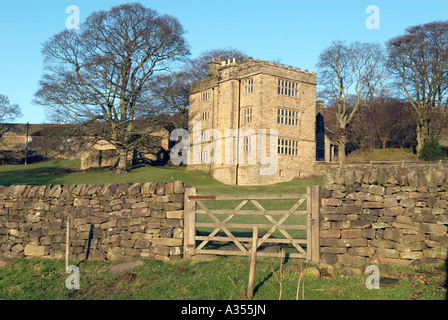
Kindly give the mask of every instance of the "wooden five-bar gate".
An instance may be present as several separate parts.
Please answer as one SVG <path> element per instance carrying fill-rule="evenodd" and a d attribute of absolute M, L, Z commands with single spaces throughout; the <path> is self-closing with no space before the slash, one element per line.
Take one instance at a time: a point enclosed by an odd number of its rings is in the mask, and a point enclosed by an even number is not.
<path fill-rule="evenodd" d="M 306 194 L 234 194 L 196 195 L 196 188 L 187 188 L 185 194 L 184 217 L 184 257 L 189 258 L 197 254 L 232 255 L 251 255 L 248 245 L 253 245 L 253 236 L 245 237 L 237 236 L 237 230 L 250 230 L 254 228 L 268 230 L 260 234 L 256 243 L 257 249 L 264 244 L 289 245 L 293 249 L 283 254 L 293 258 L 301 258 L 318 263 L 320 254 L 319 235 L 320 185 L 308 187 Z M 293 205 L 287 210 L 266 210 L 260 202 L 273 202 L 287 199 L 293 201 Z M 243 223 L 230 223 L 238 215 L 264 216 L 267 223 L 248 222 L 249 218 Z M 207 249 L 203 248 L 212 241 L 221 243 L 232 242 L 239 250 Z M 234 209 L 213 209 L 211 204 L 215 201 L 224 200 L 229 203 L 239 203 Z M 304 216 L 305 224 L 297 224 L 285 223 L 292 216 Z M 306 237 L 292 237 L 289 230 L 302 230 L 306 231 Z M 279 252 L 265 252 L 261 251 L 256 255 L 278 257 Z M 206 215 L 211 222 L 202 222 L 196 218 L 200 215 Z M 242 210 L 249 202 L 255 207 L 251 210 Z M 196 230 L 201 228 L 213 229 L 207 234 Z M 274 232 L 280 232 L 282 236 L 274 236 Z"/>

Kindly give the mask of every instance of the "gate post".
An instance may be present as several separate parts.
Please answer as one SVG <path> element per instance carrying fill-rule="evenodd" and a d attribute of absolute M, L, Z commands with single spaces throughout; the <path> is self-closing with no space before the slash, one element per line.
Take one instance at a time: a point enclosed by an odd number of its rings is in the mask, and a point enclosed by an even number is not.
<path fill-rule="evenodd" d="M 196 223 L 196 215 L 195 210 L 196 202 L 189 199 L 189 196 L 196 195 L 196 188 L 186 188 L 184 196 L 184 230 L 183 253 L 183 258 L 191 258 L 195 253 L 195 244 L 196 226 L 195 221 Z"/>
<path fill-rule="evenodd" d="M 321 185 L 314 185 L 310 187 L 310 195 L 311 219 L 311 261 L 317 263 L 320 259 L 320 219 L 321 197 Z"/>

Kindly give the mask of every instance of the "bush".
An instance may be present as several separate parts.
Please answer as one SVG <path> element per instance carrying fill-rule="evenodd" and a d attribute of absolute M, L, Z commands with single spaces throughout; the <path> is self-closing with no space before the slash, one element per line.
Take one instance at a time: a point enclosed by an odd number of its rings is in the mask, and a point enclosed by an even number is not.
<path fill-rule="evenodd" d="M 420 152 L 419 157 L 421 160 L 428 161 L 434 161 L 444 159 L 445 157 L 442 147 L 438 144 L 440 143 L 433 138 L 430 139 L 425 141 L 425 142 Z"/>

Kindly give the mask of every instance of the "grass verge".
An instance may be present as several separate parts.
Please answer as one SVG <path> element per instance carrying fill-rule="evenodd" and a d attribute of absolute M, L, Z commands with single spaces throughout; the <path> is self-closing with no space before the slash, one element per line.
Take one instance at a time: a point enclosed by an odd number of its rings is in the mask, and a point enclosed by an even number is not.
<path fill-rule="evenodd" d="M 67 290 L 65 283 L 67 276 L 63 260 L 45 259 L 13 259 L 0 269 L 0 300 L 100 300 L 104 299 L 125 300 L 246 300 L 246 293 L 250 260 L 244 257 L 220 257 L 216 260 L 193 263 L 183 260 L 173 262 L 145 261 L 143 265 L 118 274 L 100 273 L 101 269 L 117 262 L 101 262 L 89 261 L 80 265 L 80 289 Z M 282 261 L 278 258 L 257 258 L 253 300 L 335 300 L 442 300 L 446 298 L 445 280 L 446 276 L 444 263 L 417 267 L 380 266 L 380 289 L 369 289 L 365 285 L 367 274 L 348 276 L 337 275 L 333 277 L 301 275 L 301 270 L 311 266 L 299 260 Z M 301 279 L 298 292 L 299 279 Z"/>

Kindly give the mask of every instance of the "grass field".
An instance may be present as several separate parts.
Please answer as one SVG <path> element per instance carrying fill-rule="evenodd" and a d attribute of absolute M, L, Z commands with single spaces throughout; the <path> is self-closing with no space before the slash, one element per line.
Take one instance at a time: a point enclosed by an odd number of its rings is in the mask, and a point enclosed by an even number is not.
<path fill-rule="evenodd" d="M 0 184 L 5 186 L 14 185 L 78 184 L 95 184 L 118 183 L 149 182 L 166 182 L 179 180 L 183 181 L 187 185 L 196 187 L 198 193 L 208 193 L 212 194 L 217 193 L 302 193 L 306 192 L 306 187 L 313 184 L 322 184 L 322 179 L 318 177 L 316 178 L 295 180 L 274 185 L 258 186 L 232 186 L 226 185 L 214 179 L 208 174 L 202 171 L 187 171 L 185 167 L 169 166 L 138 166 L 133 168 L 128 172 L 124 174 L 116 174 L 114 170 L 82 171 L 79 170 L 80 164 L 79 160 L 61 160 L 57 161 L 49 161 L 27 165 L 4 165 L 0 166 Z"/>
<path fill-rule="evenodd" d="M 0 300 L 96 300 L 100 299 L 129 300 L 247 300 L 246 295 L 249 270 L 249 259 L 241 257 L 221 257 L 216 260 L 197 263 L 191 263 L 181 260 L 174 262 L 146 261 L 143 265 L 118 274 L 102 273 L 101 268 L 118 262 L 95 262 L 89 261 L 80 265 L 80 288 L 76 290 L 68 290 L 65 284 L 67 277 L 63 260 L 34 259 L 14 259 L 0 269 Z M 257 258 L 253 300 L 303 300 L 433 300 L 445 300 L 446 292 L 444 287 L 445 277 L 445 269 L 443 265 L 434 265 L 422 267 L 404 267 L 380 266 L 380 289 L 369 289 L 365 286 L 367 275 L 361 274 L 352 276 L 320 277 L 304 275 L 301 280 L 297 298 L 297 291 L 301 271 L 309 266 L 297 260 L 281 261 L 277 258 Z"/>

